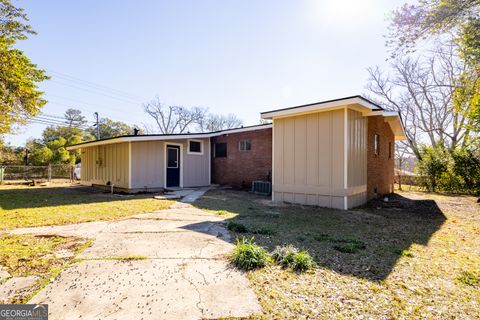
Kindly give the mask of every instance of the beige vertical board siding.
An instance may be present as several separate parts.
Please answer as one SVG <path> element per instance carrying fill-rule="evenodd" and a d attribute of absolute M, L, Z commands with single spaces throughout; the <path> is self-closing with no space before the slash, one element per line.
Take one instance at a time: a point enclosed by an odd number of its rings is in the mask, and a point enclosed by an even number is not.
<path fill-rule="evenodd" d="M 275 201 L 279 201 L 339 208 L 343 208 L 345 191 L 344 186 L 344 109 L 326 112 L 322 112 L 276 119 L 274 121 L 273 141 L 274 145 L 274 176 L 273 197 Z"/>
<path fill-rule="evenodd" d="M 360 112 L 352 110 L 348 110 L 348 116 L 347 120 L 348 128 L 348 166 L 347 168 L 348 172 L 347 176 L 348 180 L 348 209 L 365 203 L 367 199 L 367 119 Z"/>
<path fill-rule="evenodd" d="M 189 187 L 206 186 L 210 184 L 209 168 L 210 164 L 209 160 L 210 148 L 210 143 L 209 139 L 193 139 L 195 140 L 202 141 L 203 154 L 188 154 L 188 140 L 182 140 L 183 150 L 183 187 Z"/>
<path fill-rule="evenodd" d="M 277 120 L 273 120 L 274 126 L 272 133 L 273 152 L 272 163 L 273 171 L 272 176 L 272 180 L 275 185 L 279 184 L 280 185 L 284 185 L 284 159 L 283 155 L 284 151 L 284 143 L 283 145 L 284 137 L 284 133 L 285 127 L 283 119 L 279 119 Z M 284 201 L 282 192 L 275 193 L 275 191 L 272 196 L 274 201 L 278 201 L 280 202 Z M 277 137 L 277 139 L 274 138 Z"/>
<path fill-rule="evenodd" d="M 209 139 L 200 139 L 203 143 L 203 154 L 188 154 L 188 140 L 182 139 L 183 140 L 161 141 L 153 141 L 131 142 L 132 162 L 132 184 L 131 189 L 156 189 L 165 187 L 166 161 L 166 156 L 165 149 L 168 144 L 176 145 L 181 144 L 182 152 L 180 156 L 180 163 L 183 179 L 183 187 L 205 186 L 210 184 L 209 167 L 210 165 L 209 160 L 210 146 Z"/>
<path fill-rule="evenodd" d="M 128 188 L 128 163 L 129 159 L 128 148 L 128 143 L 118 143 L 102 146 L 96 146 L 84 148 L 81 149 L 82 159 L 82 165 L 81 180 L 83 184 L 96 184 L 105 185 L 109 182 L 116 187 L 123 188 Z M 99 155 L 102 157 L 102 163 L 98 165 Z"/>
<path fill-rule="evenodd" d="M 130 189 L 155 189 L 164 187 L 164 173 L 165 169 L 164 160 L 164 141 L 142 141 L 140 142 L 131 142 L 131 185 Z"/>

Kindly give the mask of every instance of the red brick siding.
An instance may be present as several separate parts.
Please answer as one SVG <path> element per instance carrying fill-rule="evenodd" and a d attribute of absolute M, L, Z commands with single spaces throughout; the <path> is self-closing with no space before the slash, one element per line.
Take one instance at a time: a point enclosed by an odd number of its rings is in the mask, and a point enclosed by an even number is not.
<path fill-rule="evenodd" d="M 394 174 L 394 135 L 388 123 L 385 122 L 383 116 L 372 116 L 368 118 L 368 140 L 367 163 L 367 195 L 369 200 L 375 197 L 375 188 L 378 195 L 384 195 L 393 192 Z M 375 134 L 379 134 L 379 154 L 375 156 L 374 144 Z M 391 154 L 389 158 L 389 143 L 391 143 Z"/>
<path fill-rule="evenodd" d="M 245 186 L 250 187 L 253 180 L 265 180 L 270 179 L 272 170 L 272 128 L 263 129 L 224 135 L 212 138 L 212 165 L 211 169 L 212 175 L 212 183 L 237 187 Z M 227 143 L 227 157 L 223 158 L 214 158 L 214 143 Z M 249 140 L 251 144 L 251 150 L 247 152 L 239 151 L 239 140 Z"/>

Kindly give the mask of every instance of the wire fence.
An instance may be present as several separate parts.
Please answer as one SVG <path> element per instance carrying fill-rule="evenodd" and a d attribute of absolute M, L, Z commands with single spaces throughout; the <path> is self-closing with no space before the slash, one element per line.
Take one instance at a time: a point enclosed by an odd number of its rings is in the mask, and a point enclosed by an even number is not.
<path fill-rule="evenodd" d="M 65 165 L 59 164 L 61 165 L 35 166 L 26 166 L 16 165 L 4 166 L 0 166 L 0 183 L 3 183 L 11 181 L 28 181 L 35 180 L 50 181 L 53 179 L 63 179 L 74 180 L 74 172 L 75 166 L 71 165 Z"/>

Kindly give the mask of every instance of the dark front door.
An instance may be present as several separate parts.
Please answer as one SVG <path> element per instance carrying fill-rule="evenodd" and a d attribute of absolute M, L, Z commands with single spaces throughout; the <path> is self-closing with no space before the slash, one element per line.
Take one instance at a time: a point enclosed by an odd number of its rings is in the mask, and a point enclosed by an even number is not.
<path fill-rule="evenodd" d="M 167 160 L 166 158 L 167 166 L 167 175 L 166 179 L 167 187 L 180 187 L 180 146 L 167 145 Z"/>

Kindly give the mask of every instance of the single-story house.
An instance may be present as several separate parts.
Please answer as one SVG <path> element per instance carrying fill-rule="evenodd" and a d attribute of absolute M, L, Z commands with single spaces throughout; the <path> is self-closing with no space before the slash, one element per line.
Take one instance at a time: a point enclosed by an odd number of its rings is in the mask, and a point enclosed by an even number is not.
<path fill-rule="evenodd" d="M 406 138 L 398 112 L 386 111 L 374 103 L 360 96 L 344 98 L 260 113 L 262 118 L 272 123 L 205 133 L 169 134 L 155 135 L 129 135 L 87 142 L 68 147 L 69 150 L 80 150 L 82 162 L 81 182 L 87 185 L 110 186 L 129 192 L 162 190 L 166 188 L 206 186 L 212 184 L 239 186 L 248 186 L 255 180 L 272 181 L 272 200 L 277 201 L 346 209 L 360 205 L 377 195 L 393 192 L 394 170 L 394 141 Z"/>

